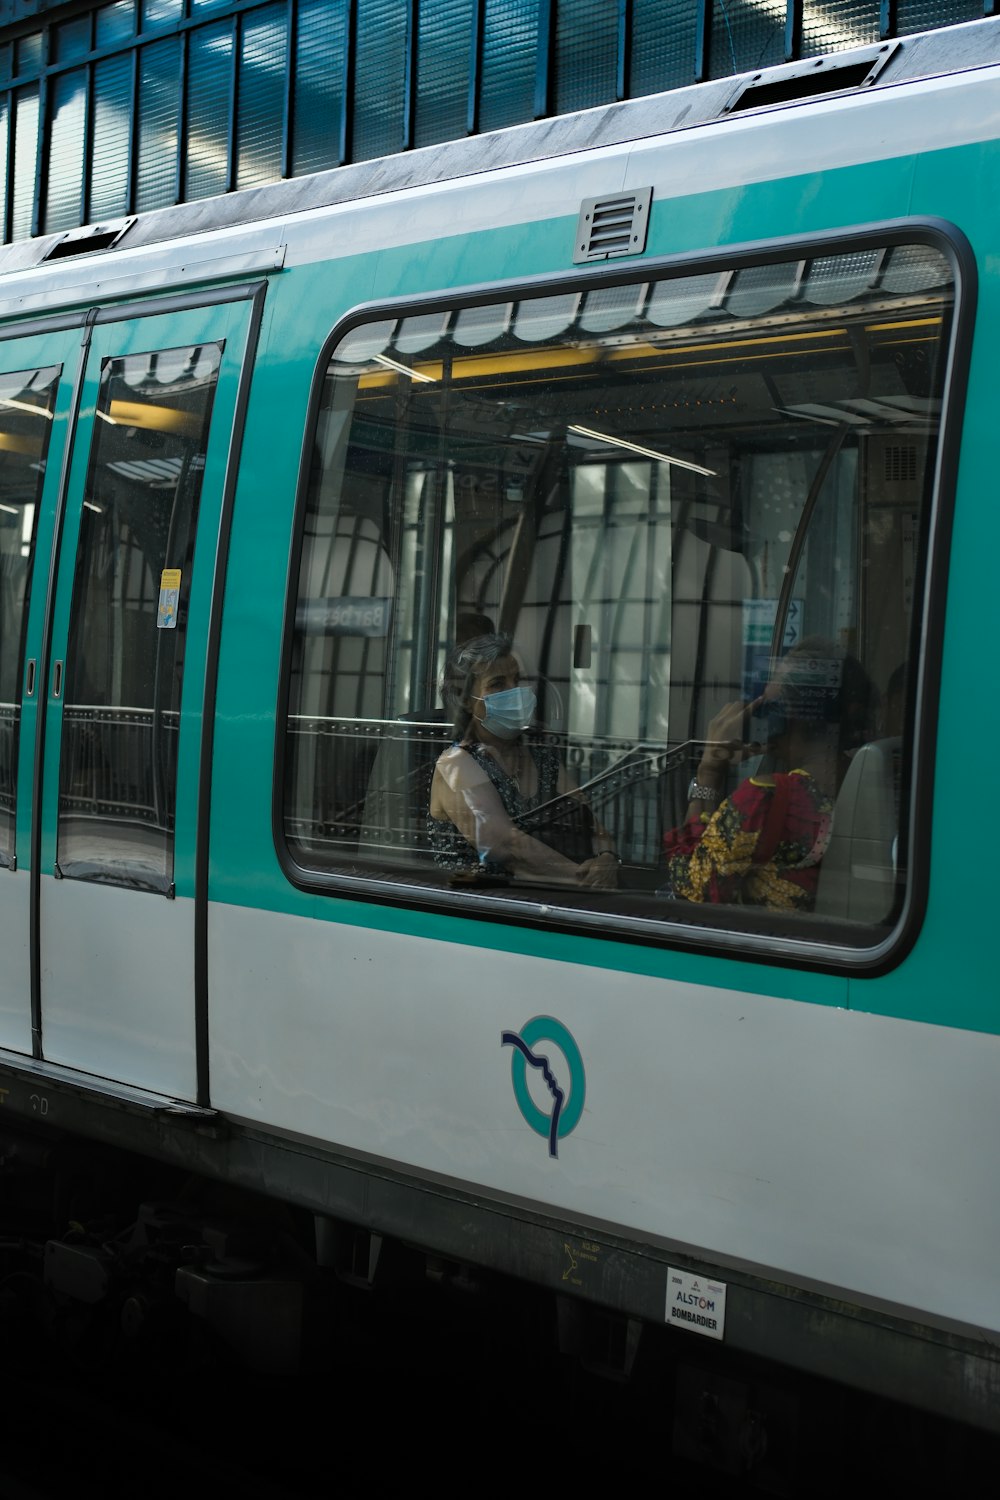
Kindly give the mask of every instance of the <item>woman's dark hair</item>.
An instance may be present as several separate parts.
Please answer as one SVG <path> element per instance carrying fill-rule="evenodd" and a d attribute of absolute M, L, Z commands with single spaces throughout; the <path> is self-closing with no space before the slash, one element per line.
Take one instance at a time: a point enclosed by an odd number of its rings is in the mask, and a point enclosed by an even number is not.
<path fill-rule="evenodd" d="M 477 636 L 455 645 L 447 655 L 442 675 L 441 690 L 444 703 L 452 717 L 454 737 L 460 741 L 464 738 L 473 717 L 472 692 L 476 678 L 482 675 L 485 668 L 514 654 L 512 638 L 508 634 L 496 632 Z"/>
<path fill-rule="evenodd" d="M 494 634 L 496 630 L 493 620 L 488 616 L 480 612 L 468 610 L 460 612 L 457 616 L 455 623 L 455 644 L 456 648 L 476 637 Z"/>
<path fill-rule="evenodd" d="M 780 671 L 781 689 L 779 703 L 788 721 L 795 721 L 808 737 L 828 739 L 836 729 L 838 754 L 847 755 L 871 737 L 878 700 L 873 684 L 859 661 L 834 643 L 815 637 L 808 638 L 790 650 L 782 660 Z"/>

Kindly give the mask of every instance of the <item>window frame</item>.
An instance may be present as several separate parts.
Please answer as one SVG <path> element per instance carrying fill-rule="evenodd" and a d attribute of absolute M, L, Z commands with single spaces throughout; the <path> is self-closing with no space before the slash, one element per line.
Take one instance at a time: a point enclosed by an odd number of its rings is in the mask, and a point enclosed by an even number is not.
<path fill-rule="evenodd" d="M 276 710 L 271 830 L 278 861 L 289 884 L 304 892 L 632 944 L 833 973 L 875 977 L 895 967 L 912 948 L 925 916 L 929 886 L 937 717 L 951 530 L 977 295 L 977 271 L 973 248 L 959 227 L 938 217 L 914 216 L 804 235 L 786 236 L 672 256 L 647 257 L 358 304 L 337 321 L 319 350 L 306 413 L 290 545 Z M 577 908 L 562 895 L 429 887 L 398 878 L 311 869 L 296 862 L 284 834 L 286 753 L 296 607 L 313 450 L 325 380 L 334 349 L 352 330 L 365 323 L 475 307 L 531 295 L 551 296 L 622 286 L 646 280 L 742 270 L 779 261 L 839 255 L 909 244 L 930 246 L 949 259 L 955 286 L 951 336 L 943 348 L 942 405 L 918 566 L 921 606 L 910 624 L 911 691 L 907 706 L 906 741 L 912 748 L 905 823 L 907 874 L 901 904 L 887 923 L 865 931 L 839 918 L 800 913 L 789 916 L 748 907 L 749 921 L 734 907 L 697 908 L 697 922 Z"/>

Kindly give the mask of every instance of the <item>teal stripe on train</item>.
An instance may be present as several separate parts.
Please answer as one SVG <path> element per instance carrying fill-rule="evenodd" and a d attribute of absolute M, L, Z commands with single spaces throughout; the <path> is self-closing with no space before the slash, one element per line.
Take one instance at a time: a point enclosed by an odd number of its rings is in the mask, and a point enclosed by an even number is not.
<path fill-rule="evenodd" d="M 948 604 L 930 905 L 916 948 L 893 972 L 877 979 L 854 979 L 719 958 L 407 911 L 301 893 L 286 882 L 272 847 L 270 807 L 277 675 L 294 488 L 305 407 L 320 348 L 337 319 L 359 302 L 568 269 L 572 224 L 563 219 L 483 234 L 466 243 L 458 233 L 361 258 L 296 269 L 272 286 L 262 356 L 255 380 L 229 570 L 219 698 L 211 889 L 212 899 L 394 930 L 419 931 L 469 946 L 514 948 L 562 960 L 837 1005 L 992 1032 L 1000 1030 L 987 898 L 991 851 L 988 836 L 979 850 L 965 821 L 954 816 L 950 785 L 990 787 L 982 750 L 1000 739 L 996 694 L 986 691 L 983 658 L 992 630 L 983 610 L 996 591 L 993 560 L 1000 552 L 998 506 L 974 507 L 994 491 L 995 425 L 990 328 L 998 315 L 991 198 L 981 187 L 997 180 L 998 146 L 988 144 L 766 182 L 654 205 L 649 250 L 660 255 L 865 224 L 913 214 L 942 216 L 960 226 L 978 250 L 982 279 L 955 531 L 955 564 Z M 970 774 L 967 724 L 975 733 L 974 767 Z"/>

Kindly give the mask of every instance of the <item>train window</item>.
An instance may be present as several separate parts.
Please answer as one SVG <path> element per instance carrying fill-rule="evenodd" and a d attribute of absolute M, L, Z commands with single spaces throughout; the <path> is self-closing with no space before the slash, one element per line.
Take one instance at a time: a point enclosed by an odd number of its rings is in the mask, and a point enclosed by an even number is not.
<path fill-rule="evenodd" d="M 104 360 L 83 504 L 71 607 L 61 750 L 57 858 L 61 874 L 167 891 L 172 881 L 177 752 L 190 578 L 210 419 L 223 345 L 214 343 Z"/>
<path fill-rule="evenodd" d="M 24 643 L 34 555 L 37 511 L 43 485 L 59 371 L 58 366 L 0 375 L 0 865 L 9 866 L 14 860 L 16 791 Z"/>
<path fill-rule="evenodd" d="M 290 661 L 283 817 L 286 846 L 298 870 L 468 897 L 544 903 L 594 919 L 764 929 L 870 944 L 896 913 L 907 873 L 906 725 L 954 298 L 950 261 L 931 244 L 865 244 L 851 251 L 630 283 L 460 307 L 353 327 L 334 350 L 324 377 L 303 509 Z"/>

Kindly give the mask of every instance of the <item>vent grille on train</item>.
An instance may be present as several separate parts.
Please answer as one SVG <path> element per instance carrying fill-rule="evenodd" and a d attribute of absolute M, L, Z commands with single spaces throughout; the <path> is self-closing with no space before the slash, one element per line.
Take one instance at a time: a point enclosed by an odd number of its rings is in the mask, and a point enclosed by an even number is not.
<path fill-rule="evenodd" d="M 901 483 L 911 483 L 916 481 L 918 473 L 917 451 L 915 445 L 892 444 L 884 448 L 884 482 Z"/>
<path fill-rule="evenodd" d="M 741 79 L 735 91 L 723 107 L 722 114 L 730 114 L 754 108 L 799 102 L 833 93 L 862 89 L 874 83 L 898 49 L 898 40 L 826 56 L 822 56 L 756 73 L 747 79 Z"/>
<path fill-rule="evenodd" d="M 49 248 L 41 258 L 42 262 L 90 254 L 97 251 L 109 249 L 116 245 L 135 222 L 136 216 L 132 215 L 110 223 L 87 226 L 66 233 Z"/>
<path fill-rule="evenodd" d="M 645 250 L 652 188 L 647 188 L 616 195 L 584 200 L 580 209 L 574 263 L 608 259 L 619 256 L 641 253 Z"/>

